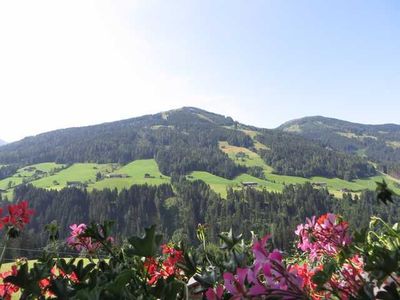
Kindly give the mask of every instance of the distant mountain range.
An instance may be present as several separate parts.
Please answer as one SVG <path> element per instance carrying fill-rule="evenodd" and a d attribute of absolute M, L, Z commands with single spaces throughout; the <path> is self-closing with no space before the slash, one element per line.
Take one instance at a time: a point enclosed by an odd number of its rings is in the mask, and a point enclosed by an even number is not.
<path fill-rule="evenodd" d="M 323 117 L 308 117 L 288 122 L 275 129 L 264 129 L 239 123 L 231 118 L 192 107 L 185 107 L 180 109 L 119 121 L 91 126 L 58 130 L 41 134 L 2 146 L 0 150 L 0 164 L 11 164 L 26 165 L 44 162 L 55 162 L 67 164 L 79 162 L 90 162 L 103 163 L 116 162 L 124 164 L 138 159 L 154 158 L 162 173 L 170 176 L 187 174 L 193 171 L 205 171 L 226 178 L 231 178 L 248 171 L 246 167 L 233 162 L 220 147 L 220 142 L 225 142 L 229 145 L 248 149 L 258 154 L 277 174 L 307 177 L 315 176 L 336 177 L 348 180 L 375 175 L 377 169 L 400 177 L 400 125 L 389 124 L 383 125 L 364 125 Z"/>
<path fill-rule="evenodd" d="M 277 128 L 286 132 L 290 132 L 314 141 L 318 141 L 322 144 L 335 150 L 364 157 L 371 161 L 379 164 L 385 173 L 390 173 L 396 177 L 400 176 L 399 164 L 400 162 L 400 125 L 395 124 L 369 125 L 353 123 L 336 119 L 318 116 L 308 117 L 290 121 Z"/>
<path fill-rule="evenodd" d="M 0 139 L 0 146 L 4 145 L 7 143 L 5 141 Z"/>

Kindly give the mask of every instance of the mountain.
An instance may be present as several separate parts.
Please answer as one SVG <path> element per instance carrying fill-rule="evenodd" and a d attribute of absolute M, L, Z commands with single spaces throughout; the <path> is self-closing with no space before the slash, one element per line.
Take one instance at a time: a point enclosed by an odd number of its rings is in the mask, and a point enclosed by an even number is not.
<path fill-rule="evenodd" d="M 356 151 L 348 151 L 330 146 L 316 137 L 304 136 L 292 130 L 259 128 L 239 123 L 231 118 L 190 107 L 113 122 L 83 127 L 63 129 L 40 134 L 0 147 L 0 203 L 4 205 L 10 200 L 28 199 L 35 213 L 28 235 L 22 236 L 18 249 L 35 249 L 44 247 L 49 239 L 43 232 L 44 226 L 57 219 L 62 239 L 67 238 L 69 225 L 115 219 L 115 229 L 121 240 L 128 236 L 140 234 L 145 227 L 156 224 L 165 237 L 198 242 L 194 229 L 200 224 L 208 224 L 210 238 L 215 240 L 220 232 L 232 228 L 236 232 L 274 233 L 273 244 L 288 250 L 295 235 L 288 230 L 306 218 L 331 211 L 343 215 L 355 228 L 368 225 L 370 213 L 391 220 L 400 213 L 399 204 L 389 210 L 385 207 L 376 205 L 375 182 L 385 179 L 392 190 L 400 194 L 400 182 L 376 171 L 373 165 Z"/>
<path fill-rule="evenodd" d="M 400 125 L 393 124 L 373 125 L 368 125 L 348 122 L 336 119 L 317 116 L 312 117 L 308 117 L 290 121 L 278 127 L 278 130 L 293 133 L 311 140 L 320 142 L 321 144 L 334 150 L 357 155 L 364 157 L 378 165 L 379 169 L 396 177 L 400 177 Z"/>
<path fill-rule="evenodd" d="M 348 180 L 376 175 L 374 167 L 361 157 L 328 148 L 319 141 L 310 142 L 308 138 L 279 130 L 263 129 L 245 125 L 235 121 L 231 118 L 191 107 L 185 107 L 180 109 L 114 122 L 91 126 L 58 130 L 34 136 L 0 147 L 0 164 L 17 165 L 21 166 L 38 163 L 53 162 L 64 164 L 71 164 L 79 162 L 106 163 L 115 163 L 126 164 L 137 159 L 155 159 L 162 173 L 169 176 L 185 175 L 195 171 L 204 171 L 225 178 L 230 179 L 247 172 L 255 173 L 260 172 L 234 161 L 229 155 L 229 151 L 220 147 L 221 142 L 225 142 L 230 147 L 240 147 L 257 155 L 278 174 L 304 177 L 321 176 L 333 178 L 337 177 Z"/>
<path fill-rule="evenodd" d="M 7 143 L 5 141 L 0 139 L 0 146 L 4 145 Z"/>

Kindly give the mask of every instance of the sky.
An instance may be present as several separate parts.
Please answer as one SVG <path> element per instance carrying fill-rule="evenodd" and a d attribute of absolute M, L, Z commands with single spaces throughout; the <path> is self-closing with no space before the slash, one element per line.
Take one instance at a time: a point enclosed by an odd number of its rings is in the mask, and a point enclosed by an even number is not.
<path fill-rule="evenodd" d="M 22 0 L 0 2 L 0 138 L 9 142 L 50 130 L 108 122 L 188 106 L 193 106 L 232 117 L 240 122 L 267 128 L 273 128 L 288 120 L 313 115 L 320 115 L 369 124 L 400 123 L 400 1 L 362 0 L 290 0 L 258 1 L 254 0 L 230 1 L 215 0 L 183 1 L 74 0 L 62 1 Z"/>

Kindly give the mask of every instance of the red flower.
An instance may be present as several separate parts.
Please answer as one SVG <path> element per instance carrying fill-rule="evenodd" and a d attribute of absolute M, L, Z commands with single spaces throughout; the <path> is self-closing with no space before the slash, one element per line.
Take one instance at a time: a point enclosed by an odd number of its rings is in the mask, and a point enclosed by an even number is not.
<path fill-rule="evenodd" d="M 164 244 L 160 247 L 162 247 L 162 253 L 167 256 L 161 264 L 156 258 L 150 257 L 145 259 L 144 265 L 145 269 L 150 277 L 148 281 L 148 285 L 152 285 L 158 281 L 158 279 L 162 278 L 166 279 L 170 276 L 179 275 L 180 269 L 175 265 L 182 260 L 183 256 L 183 252 L 174 248 Z"/>
<path fill-rule="evenodd" d="M 20 230 L 23 230 L 24 226 L 30 222 L 30 216 L 33 215 L 33 210 L 29 209 L 28 207 L 28 203 L 27 201 L 23 201 L 21 202 L 13 205 L 9 205 L 8 208 L 9 215 L 2 218 L 1 221 L 1 226 L 12 226 Z M 1 213 L 3 211 L 0 211 L 0 215 Z"/>
<path fill-rule="evenodd" d="M 12 295 L 17 292 L 18 292 L 19 289 L 20 288 L 10 283 L 4 283 L 4 280 L 6 277 L 11 276 L 16 276 L 17 274 L 17 267 L 14 265 L 13 264 L 11 271 L 0 273 L 0 278 L 2 279 L 3 283 L 1 284 L 0 285 L 0 297 L 5 300 L 11 300 Z"/>
<path fill-rule="evenodd" d="M 158 279 L 162 277 L 162 275 L 159 270 L 159 268 L 158 261 L 152 257 L 147 257 L 144 263 L 144 266 L 147 272 L 150 277 L 148 280 L 148 284 L 151 285 L 155 284 L 158 280 Z"/>
<path fill-rule="evenodd" d="M 50 276 L 46 278 L 44 278 L 39 281 L 39 285 L 41 289 L 42 295 L 50 297 L 55 295 L 50 290 L 51 284 L 51 280 L 53 280 L 57 278 L 61 278 L 70 280 L 73 283 L 79 283 L 79 280 L 75 272 L 73 272 L 70 274 L 68 274 L 61 269 L 59 267 L 58 269 L 56 265 L 50 270 Z"/>

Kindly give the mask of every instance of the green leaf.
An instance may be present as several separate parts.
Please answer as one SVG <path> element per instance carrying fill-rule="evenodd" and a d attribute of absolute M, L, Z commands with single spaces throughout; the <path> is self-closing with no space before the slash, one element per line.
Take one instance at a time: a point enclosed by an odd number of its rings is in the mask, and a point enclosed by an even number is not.
<path fill-rule="evenodd" d="M 195 260 L 192 253 L 192 252 L 187 251 L 189 252 L 184 252 L 184 263 L 178 262 L 178 267 L 184 271 L 186 276 L 190 278 L 191 277 L 197 272 L 197 268 Z"/>
<path fill-rule="evenodd" d="M 329 276 L 323 271 L 317 271 L 312 277 L 312 281 L 320 287 L 321 287 L 329 280 L 330 276 Z"/>
<path fill-rule="evenodd" d="M 240 242 L 242 238 L 242 234 L 235 236 L 233 233 L 232 227 L 229 232 L 226 232 L 219 234 L 219 237 L 223 240 L 223 244 L 221 247 L 221 249 L 226 249 L 231 250 Z"/>
<path fill-rule="evenodd" d="M 155 256 L 159 248 L 162 237 L 162 235 L 155 234 L 155 230 L 156 226 L 154 225 L 149 228 L 146 228 L 144 237 L 140 238 L 141 237 L 132 237 L 128 239 L 129 243 L 133 246 L 133 254 L 136 255 L 144 257 L 148 257 Z"/>
<path fill-rule="evenodd" d="M 332 274 L 336 271 L 336 265 L 335 261 L 331 260 L 327 262 L 326 262 L 323 267 L 323 271 L 329 279 L 330 278 Z"/>
<path fill-rule="evenodd" d="M 377 198 L 386 205 L 387 205 L 387 202 L 389 202 L 393 203 L 393 195 L 395 195 L 395 193 L 390 189 L 389 189 L 387 184 L 385 180 L 381 181 L 383 182 L 376 182 L 377 185 L 376 190 L 377 194 Z"/>

